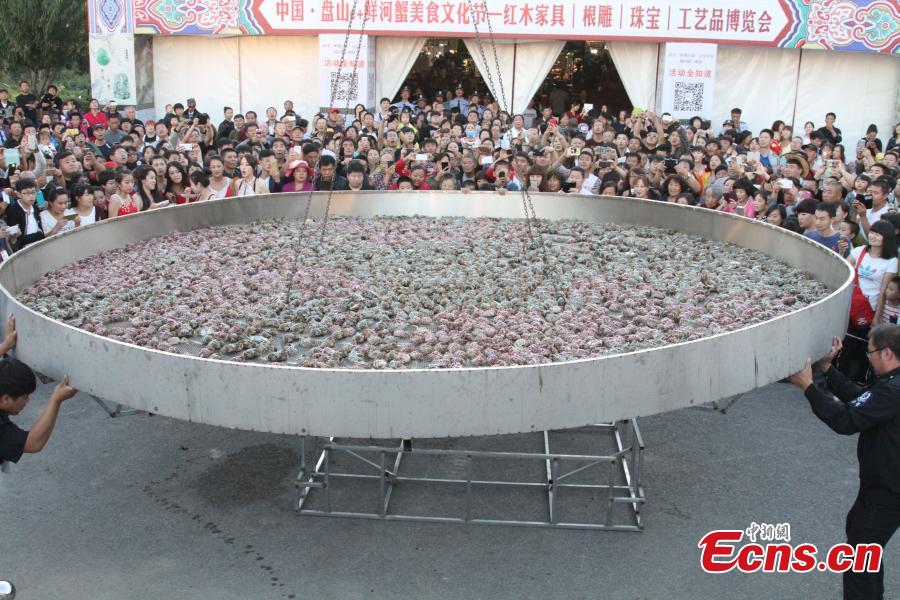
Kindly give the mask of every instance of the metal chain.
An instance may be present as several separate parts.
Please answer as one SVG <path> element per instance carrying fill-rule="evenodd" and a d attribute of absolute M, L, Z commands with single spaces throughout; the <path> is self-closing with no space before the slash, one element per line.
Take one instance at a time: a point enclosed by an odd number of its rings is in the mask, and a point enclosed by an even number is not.
<path fill-rule="evenodd" d="M 302 244 L 306 233 L 314 190 L 314 186 L 307 194 L 307 200 L 302 222 L 294 243 L 294 259 L 287 275 L 288 281 L 277 313 L 279 317 L 288 304 L 292 291 L 298 264 L 301 256 Z M 354 0 L 349 16 L 347 29 L 342 49 L 336 77 L 331 84 L 331 91 L 329 107 L 334 106 L 348 46 L 353 23 L 356 13 L 358 0 Z M 337 176 L 337 171 L 332 179 L 326 206 L 326 210 L 322 230 L 322 239 L 324 239 L 331 199 L 334 189 L 334 183 Z M 364 10 L 363 26 L 358 39 L 354 69 L 358 62 L 362 39 L 365 30 L 367 14 Z M 349 108 L 350 100 L 348 92 L 347 108 Z M 322 244 L 318 244 L 318 251 L 321 251 Z M 365 0 L 366 4 L 370 0 Z"/>
<path fill-rule="evenodd" d="M 499 85 L 500 94 L 502 97 L 502 105 L 501 107 L 509 116 L 510 112 L 510 105 L 507 100 L 505 93 L 505 88 L 502 77 L 502 72 L 500 67 L 494 34 L 491 21 L 490 14 L 487 8 L 485 0 L 485 14 L 489 32 L 492 49 Z"/>
<path fill-rule="evenodd" d="M 477 19 L 472 0 L 467 0 L 469 11 L 471 15 L 476 36 L 477 46 L 485 68 L 485 75 L 489 88 L 496 90 L 492 74 L 484 49 L 481 33 L 478 27 Z M 508 105 L 503 87 L 502 76 L 499 65 L 492 27 L 490 20 L 490 15 L 486 3 L 482 3 L 489 28 L 495 63 L 500 84 L 500 94 L 498 94 L 498 103 L 502 101 L 504 110 L 509 114 Z M 533 242 L 534 236 L 534 217 L 529 212 L 529 207 L 523 196 L 523 207 L 528 228 L 526 232 L 530 241 Z"/>
<path fill-rule="evenodd" d="M 565 306 L 566 300 L 565 295 L 560 295 L 560 287 L 558 279 L 562 276 L 559 266 L 551 274 L 551 267 L 542 229 L 539 225 L 532 198 L 528 189 L 527 181 L 520 181 L 521 187 L 523 206 L 528 227 L 527 231 L 530 241 L 534 246 L 535 234 L 535 229 L 537 234 L 537 245 L 541 252 L 542 260 L 542 271 L 540 280 L 535 282 L 527 293 L 531 293 L 544 281 L 549 279 L 557 298 L 562 297 Z M 485 2 L 485 16 L 488 27 L 499 87 L 501 101 L 506 112 L 510 113 L 510 106 L 506 98 L 498 56 L 490 15 Z M 480 53 L 484 62 L 490 87 L 493 87 L 493 81 L 484 51 L 471 0 L 467 0 L 472 16 Z"/>
<path fill-rule="evenodd" d="M 361 47 L 367 24 L 369 14 L 367 8 L 370 0 L 364 0 L 363 7 L 363 20 L 358 39 L 353 66 L 354 72 L 358 69 Z M 335 167 L 335 172 L 332 178 L 330 187 L 327 198 L 319 248 L 321 249 L 324 242 L 329 216 L 332 197 L 334 190 L 334 185 L 337 178 L 337 167 Z M 344 55 L 347 47 L 351 25 L 355 17 L 357 0 L 355 0 L 351 11 L 350 18 L 338 70 L 337 82 L 340 80 L 340 73 L 344 60 Z M 351 100 L 348 86 L 346 111 L 350 109 Z M 332 106 L 336 98 L 332 95 Z M 333 86 L 333 94 L 335 90 L 337 86 Z"/>

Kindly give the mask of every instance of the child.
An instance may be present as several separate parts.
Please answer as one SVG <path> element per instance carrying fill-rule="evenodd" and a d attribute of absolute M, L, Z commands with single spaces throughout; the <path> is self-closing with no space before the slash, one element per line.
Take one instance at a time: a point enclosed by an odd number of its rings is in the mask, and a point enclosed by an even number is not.
<path fill-rule="evenodd" d="M 881 310 L 880 319 L 875 321 L 878 323 L 898 323 L 898 317 L 900 317 L 900 276 L 895 275 L 891 278 L 884 291 L 884 302 Z"/>
<path fill-rule="evenodd" d="M 401 191 L 411 191 L 414 189 L 412 180 L 408 177 L 402 175 L 397 182 L 397 189 Z"/>
<path fill-rule="evenodd" d="M 851 240 L 853 247 L 857 247 L 856 239 L 859 234 L 860 230 L 859 224 L 851 221 L 845 221 L 840 224 L 839 232 L 845 237 Z"/>
<path fill-rule="evenodd" d="M 36 378 L 32 370 L 25 364 L 15 359 L 3 356 L 0 360 L 0 471 L 8 472 L 10 463 L 17 463 L 23 453 L 36 453 L 44 448 L 54 428 L 61 403 L 75 395 L 77 391 L 70 386 L 67 374 L 55 388 L 45 409 L 29 431 L 24 431 L 10 421 L 9 417 L 19 414 L 29 401 L 29 396 L 36 388 Z M 15 347 L 17 339 L 14 316 L 8 319 L 6 337 L 0 345 L 0 351 L 6 352 Z"/>
<path fill-rule="evenodd" d="M 832 221 L 836 212 L 834 204 L 820 203 L 815 206 L 812 228 L 805 230 L 804 236 L 828 248 L 846 258 L 850 252 L 850 241 L 832 228 Z M 803 201 L 798 208 L 798 215 L 804 214 L 802 205 L 807 201 Z"/>
<path fill-rule="evenodd" d="M 21 177 L 16 182 L 14 189 L 15 200 L 6 209 L 5 217 L 8 227 L 18 226 L 18 233 L 10 236 L 12 248 L 17 251 L 29 244 L 36 242 L 44 238 L 44 234 L 40 227 L 40 208 L 36 205 L 37 187 L 34 179 Z"/>

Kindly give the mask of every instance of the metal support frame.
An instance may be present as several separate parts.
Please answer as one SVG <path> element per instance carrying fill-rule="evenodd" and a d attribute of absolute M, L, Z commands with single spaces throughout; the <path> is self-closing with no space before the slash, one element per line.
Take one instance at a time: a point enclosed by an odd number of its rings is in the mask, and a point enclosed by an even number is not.
<path fill-rule="evenodd" d="M 122 403 L 115 403 L 115 404 L 107 402 L 93 395 L 89 395 L 108 415 L 111 418 L 129 416 L 141 413 L 143 411 L 136 409 L 126 408 Z"/>
<path fill-rule="evenodd" d="M 551 431 L 542 431 L 544 452 L 509 452 L 429 448 L 413 447 L 413 441 L 406 438 L 391 446 L 343 444 L 329 437 L 311 470 L 306 458 L 306 438 L 302 438 L 301 469 L 296 481 L 300 491 L 298 510 L 301 515 L 406 521 L 624 531 L 640 532 L 643 528 L 640 506 L 646 501 L 641 481 L 644 444 L 637 421 L 633 419 L 609 424 L 592 425 L 587 428 L 614 441 L 616 451 L 608 455 L 555 453 L 551 451 Z M 543 489 L 546 493 L 546 519 L 486 518 L 477 516 L 473 502 L 474 490 L 486 487 L 506 489 Z M 462 490 L 464 503 L 463 516 L 436 516 L 403 514 L 395 511 L 391 502 L 394 489 L 412 484 L 446 486 Z M 543 465 L 541 481 L 516 481 L 476 478 L 474 465 L 481 461 L 542 461 Z M 414 455 L 464 460 L 465 477 L 435 477 L 401 474 L 403 459 Z M 341 510 L 335 497 L 340 481 L 349 481 L 377 483 L 377 502 L 371 511 Z M 600 506 L 589 508 L 595 517 L 582 522 L 563 520 L 561 513 L 561 497 L 576 490 L 604 496 Z M 334 468 L 335 456 L 350 457 L 364 472 L 348 472 Z M 627 522 L 616 524 L 616 504 L 626 507 Z M 311 509 L 314 499 L 322 505 Z"/>

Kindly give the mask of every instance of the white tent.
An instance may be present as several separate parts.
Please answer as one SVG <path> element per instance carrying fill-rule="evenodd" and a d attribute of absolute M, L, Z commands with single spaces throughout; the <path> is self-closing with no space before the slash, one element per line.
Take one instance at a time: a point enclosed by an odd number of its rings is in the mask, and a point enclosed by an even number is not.
<path fill-rule="evenodd" d="M 900 61 L 893 55 L 771 48 L 756 46 L 719 45 L 712 115 L 704 115 L 717 124 L 727 119 L 732 107 L 742 107 L 743 117 L 753 132 L 770 126 L 777 118 L 793 124 L 798 132 L 808 119 L 820 127 L 827 111 L 836 112 L 847 145 L 862 137 L 868 124 L 875 123 L 885 136 L 898 120 L 898 92 L 900 88 Z M 261 113 L 270 105 L 281 111 L 283 101 L 291 98 L 298 113 L 307 118 L 320 110 L 317 36 L 254 36 L 223 38 L 183 36 L 153 37 L 153 66 L 156 116 L 162 114 L 164 106 L 194 96 L 201 110 L 218 120 L 225 105 L 242 112 L 251 109 Z M 485 80 L 489 72 L 494 82 L 493 96 L 512 113 L 523 111 L 563 49 L 564 41 L 498 40 L 494 46 L 486 40 L 467 39 L 468 49 Z M 660 43 L 608 42 L 609 51 L 633 106 L 647 108 L 658 106 L 657 82 L 660 65 Z M 378 37 L 376 48 L 376 97 L 394 97 L 425 43 L 425 37 Z"/>

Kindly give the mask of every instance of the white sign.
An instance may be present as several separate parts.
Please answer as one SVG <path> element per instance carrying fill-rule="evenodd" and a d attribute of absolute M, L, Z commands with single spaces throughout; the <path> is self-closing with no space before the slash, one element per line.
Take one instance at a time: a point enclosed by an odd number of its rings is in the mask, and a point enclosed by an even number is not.
<path fill-rule="evenodd" d="M 318 35 L 320 80 L 319 104 L 322 111 L 334 107 L 343 111 L 347 110 L 351 111 L 358 103 L 371 108 L 375 103 L 375 40 L 367 36 L 352 35 L 348 38 L 344 35 Z"/>
<path fill-rule="evenodd" d="M 737 43 L 746 42 L 775 45 L 795 20 L 785 3 L 775 0 L 639 0 L 359 0 L 351 29 L 373 35 L 415 35 L 423 37 L 474 37 L 476 22 L 483 35 L 491 29 L 496 37 L 555 39 L 602 39 L 647 40 L 674 39 L 709 42 Z M 253 10 L 263 34 L 304 33 L 341 33 L 346 31 L 353 5 L 353 0 L 255 0 Z"/>
<path fill-rule="evenodd" d="M 92 97 L 100 100 L 101 106 L 106 102 L 115 101 L 119 104 L 136 104 L 134 41 L 134 35 L 109 33 L 107 34 L 90 34 L 89 39 L 91 89 Z"/>
<path fill-rule="evenodd" d="M 707 119 L 712 117 L 713 107 L 713 94 L 716 72 L 717 44 L 681 43 L 667 43 L 664 50 L 665 54 L 663 70 L 661 74 L 662 82 L 662 89 L 660 113 L 669 113 L 677 119 L 689 119 L 694 116 L 700 116 Z"/>

